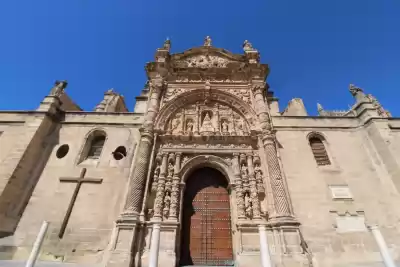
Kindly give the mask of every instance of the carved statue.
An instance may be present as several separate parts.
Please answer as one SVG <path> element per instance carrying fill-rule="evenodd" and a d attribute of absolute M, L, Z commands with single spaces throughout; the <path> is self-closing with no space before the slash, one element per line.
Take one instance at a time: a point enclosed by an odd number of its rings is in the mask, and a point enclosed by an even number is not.
<path fill-rule="evenodd" d="M 64 92 L 64 91 L 68 84 L 67 81 L 56 81 L 54 86 L 51 90 L 49 95 L 51 96 L 55 96 L 60 97 Z"/>
<path fill-rule="evenodd" d="M 251 43 L 247 40 L 245 40 L 243 44 L 243 50 L 246 51 L 250 51 L 254 50 L 254 49 Z"/>
<path fill-rule="evenodd" d="M 168 176 L 171 177 L 174 175 L 174 167 L 171 162 L 170 164 L 169 162 L 168 169 Z"/>
<path fill-rule="evenodd" d="M 211 40 L 210 36 L 206 36 L 205 40 L 204 41 L 204 46 L 211 46 L 211 44 L 212 40 Z"/>
<path fill-rule="evenodd" d="M 192 120 L 188 120 L 187 123 L 186 127 L 186 131 L 190 133 L 193 132 L 193 127 L 194 125 Z"/>
<path fill-rule="evenodd" d="M 167 193 L 164 198 L 164 202 L 163 215 L 164 217 L 168 217 L 170 208 L 171 198 L 169 194 L 170 193 Z"/>
<path fill-rule="evenodd" d="M 204 117 L 201 129 L 203 131 L 214 131 L 214 129 L 212 125 L 211 119 L 208 112 L 207 112 L 205 116 Z"/>
<path fill-rule="evenodd" d="M 160 172 L 160 166 L 158 163 L 154 171 L 154 176 L 157 176 L 157 178 Z"/>
<path fill-rule="evenodd" d="M 224 120 L 222 123 L 222 132 L 227 133 L 228 131 L 228 123 Z"/>
<path fill-rule="evenodd" d="M 172 121 L 171 128 L 172 131 L 178 128 L 179 124 L 180 124 L 180 120 L 178 118 L 174 118 Z"/>
<path fill-rule="evenodd" d="M 355 96 L 359 93 L 357 92 L 363 92 L 363 90 L 362 89 L 358 87 L 353 84 L 350 84 L 349 86 L 349 90 L 352 95 Z"/>
<path fill-rule="evenodd" d="M 248 172 L 248 168 L 243 164 L 241 166 L 241 172 L 242 176 L 247 176 Z"/>
<path fill-rule="evenodd" d="M 167 38 L 164 43 L 163 46 L 164 49 L 169 50 L 171 46 L 171 42 L 169 38 L 167 36 Z"/>
<path fill-rule="evenodd" d="M 245 195 L 245 213 L 247 217 L 252 217 L 253 213 L 252 205 L 252 201 L 250 197 L 248 192 L 246 192 Z"/>

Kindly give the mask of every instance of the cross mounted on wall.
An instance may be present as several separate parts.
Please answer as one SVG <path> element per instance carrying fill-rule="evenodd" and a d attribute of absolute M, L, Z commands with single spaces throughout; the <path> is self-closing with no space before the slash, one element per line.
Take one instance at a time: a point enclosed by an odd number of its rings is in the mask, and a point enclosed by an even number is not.
<path fill-rule="evenodd" d="M 76 186 L 70 202 L 66 213 L 63 220 L 58 236 L 62 238 L 64 234 L 70 217 L 76 200 L 82 184 L 85 183 L 93 183 L 98 184 L 102 183 L 103 179 L 101 178 L 85 178 L 85 176 L 87 169 L 83 168 L 79 177 L 63 177 L 59 178 L 60 182 L 75 183 L 76 183 Z"/>

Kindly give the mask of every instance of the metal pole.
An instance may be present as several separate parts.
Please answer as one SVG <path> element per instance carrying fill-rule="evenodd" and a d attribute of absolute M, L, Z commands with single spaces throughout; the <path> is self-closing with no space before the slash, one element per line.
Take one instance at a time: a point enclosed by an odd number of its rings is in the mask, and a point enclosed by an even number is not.
<path fill-rule="evenodd" d="M 373 235 L 377 243 L 382 257 L 385 265 L 387 267 L 396 267 L 396 266 L 390 254 L 386 243 L 377 225 L 370 225 L 372 226 L 367 226 Z"/>
<path fill-rule="evenodd" d="M 35 264 L 40 251 L 46 232 L 48 228 L 48 224 L 50 224 L 46 221 L 43 221 L 43 222 L 38 235 L 33 246 L 31 253 L 27 262 L 26 263 L 26 267 L 33 267 Z"/>
<path fill-rule="evenodd" d="M 272 267 L 272 263 L 271 259 L 270 254 L 267 237 L 267 233 L 265 225 L 259 225 L 258 228 L 259 228 L 260 246 L 260 250 L 262 267 Z"/>

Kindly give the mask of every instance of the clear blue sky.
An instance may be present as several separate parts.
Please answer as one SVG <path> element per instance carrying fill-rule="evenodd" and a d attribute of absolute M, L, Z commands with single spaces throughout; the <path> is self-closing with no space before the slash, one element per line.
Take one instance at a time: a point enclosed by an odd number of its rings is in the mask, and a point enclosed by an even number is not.
<path fill-rule="evenodd" d="M 292 97 L 302 97 L 310 114 L 316 114 L 316 103 L 320 102 L 326 109 L 346 109 L 353 100 L 347 89 L 349 83 L 354 83 L 377 97 L 383 105 L 395 115 L 400 116 L 400 83 L 400 0 L 283 0 L 231 1 L 215 0 L 191 1 L 139 0 L 1 0 L 0 5 L 0 88 L 1 92 L 0 109 L 35 109 L 57 79 L 66 79 L 70 83 L 66 91 L 84 110 L 91 110 L 101 100 L 105 91 L 112 87 L 125 96 L 129 109 L 133 108 L 135 96 L 139 93 L 145 82 L 144 63 L 153 60 L 156 48 L 161 46 L 167 35 L 172 39 L 172 53 L 202 45 L 205 35 L 211 35 L 214 46 L 221 47 L 236 53 L 242 53 L 242 43 L 247 38 L 261 53 L 262 61 L 270 65 L 271 71 L 268 81 L 279 100 L 282 111 Z"/>

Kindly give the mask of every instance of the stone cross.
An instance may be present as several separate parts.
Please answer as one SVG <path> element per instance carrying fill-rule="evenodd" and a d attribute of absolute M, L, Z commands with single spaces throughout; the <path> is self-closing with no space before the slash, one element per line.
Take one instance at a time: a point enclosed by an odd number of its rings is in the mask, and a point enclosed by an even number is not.
<path fill-rule="evenodd" d="M 62 223 L 59 234 L 59 238 L 62 238 L 64 234 L 74 205 L 78 195 L 80 189 L 82 184 L 85 183 L 94 183 L 101 184 L 103 179 L 99 178 L 84 178 L 86 173 L 87 168 L 83 168 L 79 177 L 78 178 L 74 177 L 63 177 L 59 178 L 60 182 L 76 183 L 76 186 L 70 202 L 65 216 Z"/>

